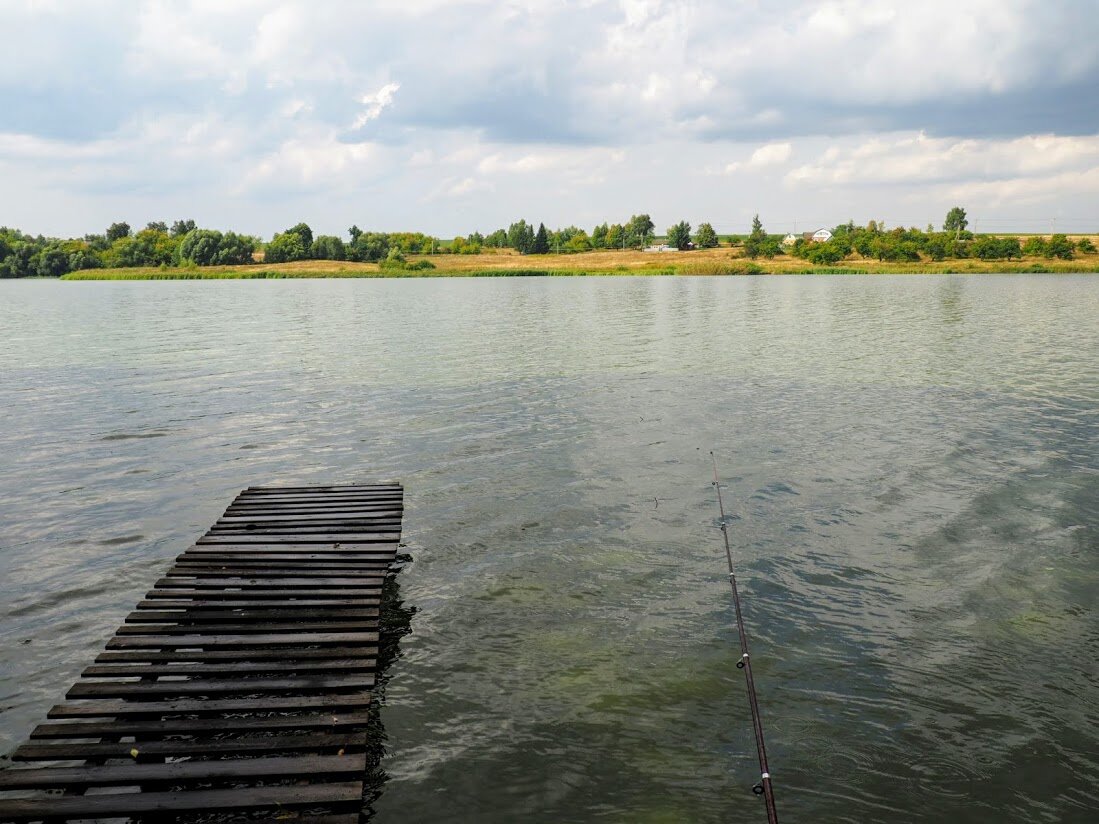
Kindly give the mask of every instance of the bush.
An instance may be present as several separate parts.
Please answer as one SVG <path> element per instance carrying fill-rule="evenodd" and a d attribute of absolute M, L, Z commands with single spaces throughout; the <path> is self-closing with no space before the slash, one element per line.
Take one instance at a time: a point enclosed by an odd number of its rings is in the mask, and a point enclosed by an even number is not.
<path fill-rule="evenodd" d="M 1067 238 L 1065 234 L 1054 234 L 1050 239 L 1047 245 L 1046 256 L 1052 258 L 1057 258 L 1066 260 L 1070 260 L 1074 258 L 1075 247 Z"/>

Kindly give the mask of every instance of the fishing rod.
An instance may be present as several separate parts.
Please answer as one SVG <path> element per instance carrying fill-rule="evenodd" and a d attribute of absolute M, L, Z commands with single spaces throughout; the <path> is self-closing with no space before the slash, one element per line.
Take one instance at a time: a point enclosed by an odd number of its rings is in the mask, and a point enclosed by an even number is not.
<path fill-rule="evenodd" d="M 761 775 L 761 781 L 753 786 L 753 792 L 763 796 L 769 824 L 777 824 L 778 820 L 765 746 L 763 728 L 753 676 L 747 638 L 741 608 L 729 539 L 726 519 L 715 457 L 712 450 L 710 454 L 713 465 L 713 485 L 717 492 L 724 545 L 729 571 L 728 575 L 734 602 L 741 654 L 736 666 L 744 671 Z"/>

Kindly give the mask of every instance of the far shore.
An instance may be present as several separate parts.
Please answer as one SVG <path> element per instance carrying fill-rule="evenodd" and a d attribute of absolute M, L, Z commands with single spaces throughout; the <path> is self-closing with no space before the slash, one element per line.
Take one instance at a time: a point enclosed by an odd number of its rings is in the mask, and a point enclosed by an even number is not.
<path fill-rule="evenodd" d="M 453 277 L 558 276 L 709 276 L 763 274 L 957 274 L 980 273 L 1099 273 L 1099 254 L 1078 255 L 1074 260 L 1053 260 L 1037 257 L 1011 261 L 986 261 L 970 259 L 900 263 L 857 258 L 848 259 L 835 266 L 816 266 L 804 260 L 784 255 L 769 259 L 748 260 L 721 248 L 680 252 L 598 251 L 574 254 L 520 255 L 509 250 L 471 255 L 410 255 L 409 265 L 425 259 L 436 268 L 418 269 L 395 269 L 371 263 L 325 260 L 307 260 L 288 263 L 198 267 L 151 267 L 84 270 L 63 275 L 62 280 L 175 280 L 208 279 Z"/>

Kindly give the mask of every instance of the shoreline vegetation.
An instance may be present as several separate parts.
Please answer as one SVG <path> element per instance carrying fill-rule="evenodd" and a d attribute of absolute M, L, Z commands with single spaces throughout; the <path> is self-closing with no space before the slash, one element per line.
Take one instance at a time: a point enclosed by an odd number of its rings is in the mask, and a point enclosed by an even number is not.
<path fill-rule="evenodd" d="M 276 264 L 256 263 L 247 265 L 194 267 L 142 267 L 86 270 L 63 275 L 62 280 L 192 280 L 217 279 L 355 278 L 505 277 L 684 276 L 876 274 L 1099 273 L 1099 254 L 1068 261 L 1025 258 L 1021 261 L 1005 262 L 963 260 L 946 263 L 924 262 L 904 264 L 855 259 L 838 266 L 816 266 L 797 259 L 780 259 L 752 261 L 730 256 L 728 250 L 700 250 L 689 255 L 689 261 L 670 263 L 652 260 L 655 254 L 640 252 L 594 252 L 583 255 L 548 255 L 541 266 L 531 266 L 532 261 L 515 254 L 487 254 L 464 258 L 461 262 L 437 261 L 433 269 L 395 269 L 382 267 L 375 263 L 309 260 Z M 408 259 L 414 262 L 430 258 L 417 257 Z"/>
<path fill-rule="evenodd" d="M 349 240 L 329 235 L 314 236 L 308 224 L 300 223 L 266 241 L 251 236 L 196 227 L 195 221 L 153 222 L 135 233 L 127 223 L 114 223 L 103 233 L 65 240 L 32 235 L 0 226 L 0 278 L 48 277 L 69 280 L 177 280 L 210 279 L 560 276 L 703 276 L 773 274 L 836 274 L 1099 273 L 1099 236 L 1057 234 L 1006 235 L 970 233 L 965 210 L 956 206 L 948 212 L 941 229 L 889 228 L 873 219 L 863 226 L 850 222 L 797 235 L 768 234 L 757 214 L 747 235 L 718 235 L 708 222 L 693 228 L 684 220 L 657 236 L 648 214 L 635 215 L 621 224 L 600 224 L 589 233 L 574 226 L 551 231 L 521 220 L 486 236 L 476 232 L 447 241 L 418 232 L 386 233 L 348 229 Z"/>

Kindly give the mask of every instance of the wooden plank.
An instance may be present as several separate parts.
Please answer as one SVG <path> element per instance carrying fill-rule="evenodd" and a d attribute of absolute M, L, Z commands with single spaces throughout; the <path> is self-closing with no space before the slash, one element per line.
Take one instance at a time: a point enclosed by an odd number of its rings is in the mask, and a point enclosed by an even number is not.
<path fill-rule="evenodd" d="M 40 789 L 71 789 L 81 787 L 162 784 L 186 784 L 196 782 L 218 782 L 257 779 L 310 778 L 315 776 L 333 780 L 361 777 L 365 771 L 365 758 L 358 754 L 339 756 L 306 756 L 143 764 L 137 763 L 94 766 L 10 769 L 0 771 L 0 790 Z"/>
<path fill-rule="evenodd" d="M 264 504 L 268 505 L 291 504 L 330 504 L 399 502 L 403 500 L 403 496 L 399 493 L 380 492 L 376 493 L 362 492 L 350 492 L 327 495 L 319 495 L 307 493 L 281 494 L 252 494 L 239 496 L 233 501 L 234 505 L 249 504 Z"/>
<path fill-rule="evenodd" d="M 65 743 L 47 742 L 22 745 L 12 755 L 12 761 L 67 761 L 116 758 L 133 759 L 132 750 L 138 749 L 138 758 L 241 755 L 287 753 L 359 752 L 365 745 L 365 737 L 361 733 L 349 734 L 315 734 L 305 735 L 271 735 L 211 740 L 179 741 L 148 741 L 136 745 L 132 742 L 112 743 Z"/>
<path fill-rule="evenodd" d="M 146 593 L 146 600 L 164 600 L 169 599 L 180 600 L 188 598 L 207 601 L 247 599 L 251 601 L 262 600 L 282 601 L 292 596 L 297 599 L 330 600 L 367 598 L 372 595 L 380 595 L 381 589 L 376 587 L 361 589 L 357 588 L 325 589 L 314 588 L 294 590 L 290 592 L 278 589 L 243 589 L 227 590 L 205 589 L 156 589 Z M 360 605 L 366 602 L 356 600 Z"/>
<path fill-rule="evenodd" d="M 174 623 L 170 622 L 155 624 L 138 623 L 125 625 L 116 629 L 116 636 L 145 636 L 150 635 L 216 633 L 224 634 L 243 633 L 312 632 L 347 632 L 378 631 L 378 619 L 370 619 L 354 621 L 333 618 L 328 620 L 308 621 L 273 622 L 256 618 L 246 622 L 215 624 Z"/>
<path fill-rule="evenodd" d="M 250 555 L 261 558 L 264 554 L 290 554 L 336 556 L 352 556 L 360 559 L 369 558 L 383 560 L 395 557 L 398 546 L 396 540 L 388 543 L 377 543 L 366 545 L 332 543 L 327 545 L 274 543 L 241 545 L 214 546 L 195 544 L 179 557 L 208 554 L 225 555 Z"/>
<path fill-rule="evenodd" d="M 240 694 L 285 693 L 320 691 L 361 690 L 374 686 L 373 675 L 365 674 L 343 677 L 249 678 L 223 680 L 197 679 L 187 681 L 129 682 L 114 682 L 82 681 L 72 686 L 65 697 L 70 699 L 99 697 L 110 698 L 130 697 L 141 698 L 206 695 L 213 696 Z"/>
<path fill-rule="evenodd" d="M 252 489 L 245 489 L 232 500 L 239 500 L 243 498 L 284 498 L 288 495 L 311 495 L 318 498 L 335 498 L 339 495 L 399 495 L 403 498 L 404 491 L 403 487 L 348 487 L 344 489 L 329 489 L 309 487 L 290 487 L 279 489 L 273 487 L 267 488 L 257 487 Z"/>
<path fill-rule="evenodd" d="M 364 521 L 345 524 L 333 523 L 294 525 L 285 525 L 279 524 L 270 526 L 254 525 L 250 528 L 243 526 L 223 526 L 215 524 L 207 531 L 206 536 L 229 537 L 249 537 L 272 536 L 282 538 L 293 538 L 316 535 L 334 535 L 336 540 L 340 540 L 339 536 L 354 535 L 369 536 L 375 534 L 390 534 L 400 530 L 401 518 L 368 522 Z"/>
<path fill-rule="evenodd" d="M 342 728 L 362 728 L 373 723 L 368 713 L 330 713 L 298 715 L 279 715 L 270 717 L 183 719 L 166 720 L 151 718 L 94 722 L 89 721 L 41 724 L 30 733 L 31 740 L 98 738 L 118 736 L 136 736 L 199 735 L 213 733 L 223 733 L 229 730 L 235 733 L 250 733 L 292 730 L 306 731 L 319 730 L 338 730 Z"/>
<path fill-rule="evenodd" d="M 402 491 L 404 487 L 399 481 L 386 481 L 384 482 L 375 482 L 364 484 L 338 484 L 297 486 L 291 485 L 252 485 L 243 489 L 241 494 L 252 492 L 280 492 L 306 490 L 310 491 L 329 492 L 371 490 L 393 490 Z"/>
<path fill-rule="evenodd" d="M 302 553 L 277 553 L 268 555 L 264 553 L 250 553 L 246 552 L 230 554 L 214 553 L 190 553 L 178 556 L 174 566 L 183 566 L 205 568 L 221 566 L 248 568 L 292 568 L 315 569 L 338 568 L 350 568 L 369 572 L 389 574 L 396 563 L 395 555 L 384 555 L 360 558 L 350 554 L 314 558 Z"/>
<path fill-rule="evenodd" d="M 178 636 L 134 637 L 113 637 L 107 644 L 107 649 L 150 648 L 168 649 L 173 648 L 217 648 L 289 646 L 307 646 L 311 645 L 326 646 L 349 644 L 376 644 L 380 638 L 378 632 L 333 633 L 321 632 L 303 632 L 301 633 L 217 635 L 203 635 L 199 634 Z"/>
<path fill-rule="evenodd" d="M 371 544 L 396 544 L 400 539 L 400 531 L 389 532 L 331 533 L 303 534 L 288 536 L 284 541 L 273 535 L 265 534 L 223 535 L 205 535 L 197 541 L 199 546 L 218 546 L 251 545 L 294 547 L 314 547 L 318 545 L 327 545 L 337 548 L 341 546 L 353 546 Z"/>
<path fill-rule="evenodd" d="M 204 716 L 228 713 L 291 712 L 324 709 L 331 711 L 347 711 L 369 707 L 373 699 L 369 691 L 285 697 L 273 696 L 201 700 L 189 699 L 146 701 L 100 700 L 67 702 L 54 706 L 48 713 L 47 718 L 89 718 L 102 717 L 161 716 L 177 714 Z"/>
<path fill-rule="evenodd" d="M 0 800 L 0 820 L 24 821 L 64 817 L 93 818 L 118 817 L 168 813 L 278 809 L 324 806 L 351 808 L 362 804 L 362 781 L 335 783 L 171 792 L 138 792 L 75 796 L 55 795 L 41 798 Z"/>
<path fill-rule="evenodd" d="M 86 678 L 117 677 L 135 677 L 228 674 L 238 675 L 321 672 L 353 672 L 374 671 L 377 666 L 377 647 L 372 652 L 362 651 L 362 657 L 289 661 L 212 663 L 130 664 L 98 664 L 87 667 L 80 675 Z"/>
<path fill-rule="evenodd" d="M 158 589 L 235 589 L 246 588 L 250 593 L 256 588 L 272 590 L 283 589 L 299 590 L 320 589 L 367 589 L 380 591 L 382 579 L 378 576 L 315 577 L 242 577 L 170 576 L 156 580 L 155 585 Z"/>
<path fill-rule="evenodd" d="M 267 610 L 271 609 L 288 610 L 307 610 L 318 608 L 329 610 L 345 609 L 350 610 L 358 610 L 368 606 L 378 606 L 381 602 L 381 598 L 357 598 L 339 599 L 305 598 L 299 600 L 271 601 L 247 599 L 243 597 L 239 600 L 233 601 L 213 600 L 173 601 L 156 599 L 137 602 L 137 610 L 186 610 L 191 613 L 200 610 Z"/>
<path fill-rule="evenodd" d="M 107 651 L 99 654 L 95 659 L 96 663 L 137 662 L 164 663 L 235 661 L 289 661 L 350 658 L 376 655 L 377 646 L 356 646 L 352 647 L 280 648 L 250 650 L 245 649 L 217 650 L 175 650 L 168 652 L 149 650 Z"/>
<path fill-rule="evenodd" d="M 372 578 L 382 582 L 390 573 L 388 565 L 356 565 L 320 564 L 315 563 L 295 564 L 272 562 L 249 564 L 241 562 L 218 562 L 205 564 L 199 563 L 189 563 L 177 564 L 167 571 L 167 577 L 219 577 L 223 576 L 240 577 L 255 575 L 268 578 L 273 577 L 325 577 L 332 576 L 366 578 Z"/>
<path fill-rule="evenodd" d="M 386 520 L 400 519 L 402 510 L 380 509 L 382 510 L 364 510 L 336 513 L 330 511 L 314 513 L 289 513 L 276 510 L 266 514 L 256 514 L 224 515 L 215 523 L 227 525 L 246 525 L 250 523 L 277 524 L 309 524 L 321 522 L 337 522 L 344 523 L 367 522 L 381 519 Z"/>
<path fill-rule="evenodd" d="M 169 623 L 199 625 L 225 623 L 235 620 L 278 621 L 299 621 L 304 622 L 330 620 L 379 619 L 380 609 L 370 608 L 355 610 L 305 610 L 299 611 L 285 610 L 277 608 L 264 610 L 216 611 L 165 611 L 141 610 L 131 613 L 124 619 L 127 624 L 140 623 Z"/>
<path fill-rule="evenodd" d="M 247 513 L 265 513 L 273 515 L 312 514 L 322 515 L 329 513 L 339 514 L 346 513 L 362 513 L 367 515 L 374 512 L 388 510 L 404 513 L 404 504 L 399 500 L 379 501 L 367 503 L 338 503 L 332 502 L 323 504 L 317 503 L 292 504 L 284 503 L 254 503 L 244 502 L 231 504 L 225 511 L 223 517 L 242 517 Z"/>

